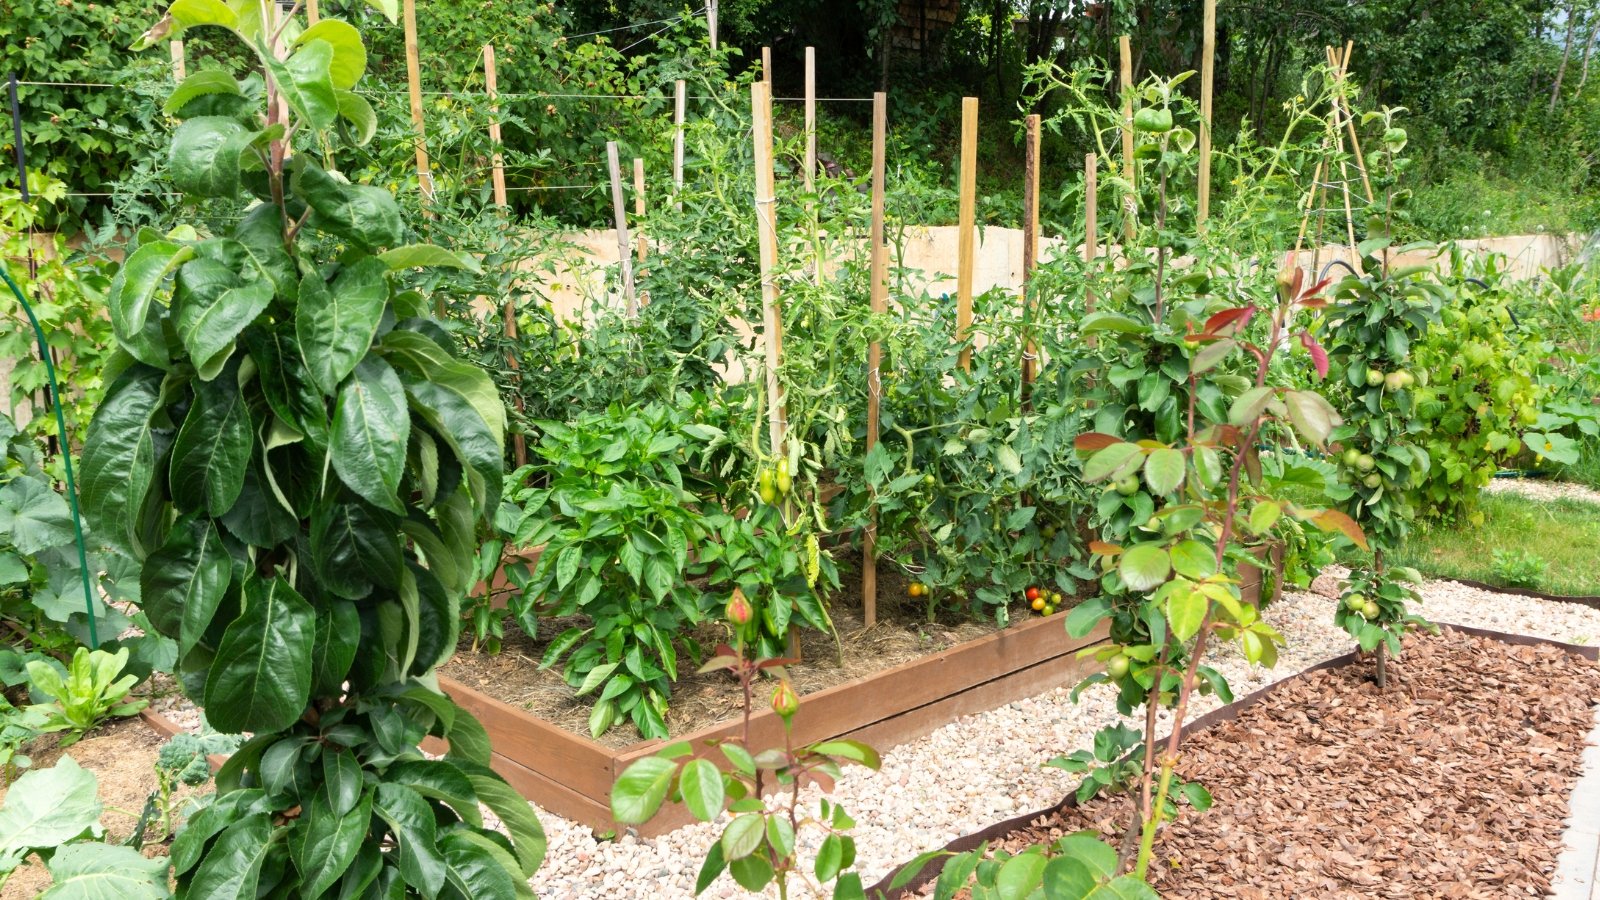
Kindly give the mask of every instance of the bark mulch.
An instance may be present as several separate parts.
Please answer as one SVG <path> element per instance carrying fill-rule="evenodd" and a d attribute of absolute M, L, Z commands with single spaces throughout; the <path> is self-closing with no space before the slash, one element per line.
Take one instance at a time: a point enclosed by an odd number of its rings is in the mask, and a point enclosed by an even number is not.
<path fill-rule="evenodd" d="M 1196 734 L 1185 743 L 1179 772 L 1211 790 L 1216 804 L 1203 815 L 1187 807 L 1158 837 L 1151 882 L 1166 898 L 1408 898 L 1498 898 L 1547 896 L 1559 856 L 1569 798 L 1582 769 L 1580 755 L 1595 724 L 1594 705 L 1600 701 L 1600 665 L 1549 646 L 1521 646 L 1445 630 L 1440 636 L 1411 636 L 1400 660 L 1390 660 L 1390 690 L 1380 695 L 1370 680 L 1370 663 L 1315 672 L 1271 694 L 1230 721 Z M 1129 818 L 1128 800 L 1119 796 L 1052 813 L 1001 840 L 1011 852 L 1089 827 L 1111 838 Z"/>

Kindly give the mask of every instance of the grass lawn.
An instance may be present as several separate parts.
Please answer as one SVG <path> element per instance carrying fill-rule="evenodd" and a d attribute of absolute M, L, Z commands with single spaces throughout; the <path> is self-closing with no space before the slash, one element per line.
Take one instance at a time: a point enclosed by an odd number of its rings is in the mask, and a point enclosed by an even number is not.
<path fill-rule="evenodd" d="M 1508 494 L 1485 494 L 1480 499 L 1483 524 L 1464 522 L 1415 530 L 1403 549 L 1391 558 L 1395 564 L 1414 566 L 1428 576 L 1443 578 L 1463 578 L 1494 585 L 1525 587 L 1552 594 L 1600 596 L 1600 505 L 1574 500 L 1538 501 Z M 1523 551 L 1545 562 L 1542 574 L 1518 584 L 1507 578 L 1504 567 L 1496 566 L 1495 551 L 1511 554 Z"/>

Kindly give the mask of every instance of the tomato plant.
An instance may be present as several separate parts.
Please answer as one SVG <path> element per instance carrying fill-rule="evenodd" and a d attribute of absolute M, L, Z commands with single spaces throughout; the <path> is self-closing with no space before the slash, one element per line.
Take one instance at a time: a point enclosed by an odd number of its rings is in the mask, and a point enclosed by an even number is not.
<path fill-rule="evenodd" d="M 142 41 L 151 44 L 203 26 L 228 31 L 253 52 L 260 68 L 239 79 L 217 68 L 198 71 L 175 89 L 166 107 L 182 122 L 172 136 L 169 169 L 174 184 L 196 203 L 253 198 L 251 212 L 222 234 L 203 234 L 193 227 L 138 235 L 106 296 L 118 352 L 106 371 L 110 386 L 89 427 L 83 454 L 83 506 L 100 539 L 142 563 L 142 603 L 155 629 L 178 642 L 181 685 L 219 731 L 253 734 L 217 773 L 217 799 L 191 819 L 172 844 L 173 869 L 181 895 L 213 897 L 387 895 L 532 897 L 526 882 L 545 852 L 542 831 L 524 800 L 489 768 L 490 747 L 482 726 L 437 689 L 432 673 L 453 651 L 479 521 L 497 505 L 503 471 L 504 409 L 487 374 L 454 356 L 451 342 L 420 293 L 399 291 L 396 273 L 419 266 L 473 267 L 477 263 L 442 247 L 413 243 L 392 196 L 338 175 L 338 153 L 370 136 L 373 114 L 357 92 L 366 57 L 356 28 L 332 18 L 310 27 L 277 18 L 276 7 L 178 1 Z M 425 757 L 417 744 L 430 734 L 449 742 L 444 757 Z M 506 834 L 484 827 L 484 806 L 506 825 Z"/>

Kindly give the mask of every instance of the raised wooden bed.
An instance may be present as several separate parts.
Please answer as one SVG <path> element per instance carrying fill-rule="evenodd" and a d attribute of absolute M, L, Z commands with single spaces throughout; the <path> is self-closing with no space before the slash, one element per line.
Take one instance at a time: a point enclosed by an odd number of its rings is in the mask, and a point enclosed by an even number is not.
<path fill-rule="evenodd" d="M 794 720 L 794 740 L 799 745 L 843 736 L 861 740 L 882 751 L 927 734 L 960 717 L 984 711 L 1063 685 L 1073 685 L 1097 666 L 1092 659 L 1079 659 L 1078 650 L 1105 639 L 1104 626 L 1080 640 L 1065 634 L 1062 614 L 1048 618 L 1032 617 L 1005 630 L 868 676 L 806 695 Z M 634 760 L 655 753 L 669 742 L 645 741 L 616 750 L 567 731 L 440 674 L 439 687 L 482 722 L 494 747 L 493 766 L 522 794 L 545 809 L 603 832 L 614 827 L 609 804 L 610 790 L 618 775 Z M 751 721 L 751 743 L 754 750 L 783 745 L 782 722 L 764 705 Z M 696 752 L 721 763 L 722 755 L 708 749 L 705 740 L 738 737 L 743 724 L 737 719 L 674 739 L 693 742 Z M 666 806 L 657 818 L 638 830 L 647 837 L 662 834 L 693 821 L 682 806 Z"/>

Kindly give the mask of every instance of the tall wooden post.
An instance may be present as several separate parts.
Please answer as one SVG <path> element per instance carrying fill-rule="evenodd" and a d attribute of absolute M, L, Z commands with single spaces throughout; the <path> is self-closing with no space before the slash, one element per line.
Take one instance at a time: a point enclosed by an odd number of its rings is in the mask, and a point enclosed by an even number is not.
<path fill-rule="evenodd" d="M 426 143 L 426 134 L 420 75 L 419 50 L 417 32 L 415 0 L 403 0 L 403 26 L 411 116 L 414 130 L 416 168 L 419 179 L 419 185 L 425 207 L 432 200 L 434 192 Z"/>
<path fill-rule="evenodd" d="M 675 83 L 675 116 L 673 164 L 674 195 L 676 199 L 676 207 L 680 212 L 682 208 L 681 196 L 684 177 L 686 103 L 686 82 L 678 79 Z"/>
<path fill-rule="evenodd" d="M 607 141 L 607 152 L 614 221 L 618 245 L 623 297 L 626 314 L 631 317 L 637 313 L 631 243 L 626 218 L 618 146 L 615 141 Z"/>
<path fill-rule="evenodd" d="M 173 39 L 169 45 L 170 55 L 172 63 L 174 80 L 180 83 L 186 78 L 186 56 L 184 42 L 180 39 Z"/>
<path fill-rule="evenodd" d="M 718 0 L 707 0 L 706 15 L 710 49 L 715 52 L 718 48 Z"/>
<path fill-rule="evenodd" d="M 636 222 L 642 223 L 646 212 L 646 200 L 644 162 L 642 158 L 634 157 L 633 162 L 633 182 L 634 212 Z M 639 262 L 643 263 L 648 255 L 648 238 L 643 234 L 641 229 L 637 237 L 637 252 Z"/>
<path fill-rule="evenodd" d="M 975 252 L 975 209 L 979 100 L 974 97 L 964 97 L 962 103 L 962 121 L 959 176 L 958 253 L 957 281 L 956 340 L 964 346 L 959 355 L 959 364 L 964 371 L 971 371 L 972 348 L 965 346 L 971 331 Z"/>
<path fill-rule="evenodd" d="M 496 58 L 494 44 L 488 44 L 483 47 L 485 71 L 485 84 L 490 106 L 490 116 L 489 133 L 492 149 L 491 166 L 493 195 L 495 204 L 502 207 L 507 206 L 502 134 L 499 118 L 500 108 L 498 102 Z"/>
<path fill-rule="evenodd" d="M 1130 251 L 1136 239 L 1137 213 L 1136 165 L 1134 157 L 1135 141 L 1133 125 L 1134 107 L 1131 41 L 1127 34 L 1119 37 L 1120 65 L 1120 84 L 1123 97 L 1122 149 L 1123 159 L 1123 174 L 1129 186 L 1122 205 L 1124 214 L 1124 239 L 1126 244 L 1124 256 Z"/>
<path fill-rule="evenodd" d="M 871 214 L 869 238 L 871 270 L 870 309 L 875 314 L 885 313 L 887 305 L 887 248 L 884 242 L 884 215 L 886 136 L 886 94 L 880 91 L 873 95 L 873 128 Z M 880 404 L 882 389 L 881 368 L 882 356 L 880 343 L 875 340 L 869 343 L 867 374 L 868 381 L 866 450 L 869 454 L 877 444 L 880 425 Z M 876 539 L 877 517 L 875 507 L 863 543 L 863 559 L 862 585 L 865 626 L 872 627 L 876 621 L 877 572 L 876 567 Z"/>
<path fill-rule="evenodd" d="M 1039 240 L 1041 116 L 1035 114 L 1025 117 L 1025 137 L 1022 239 L 1023 243 L 1022 300 L 1023 349 L 1020 371 L 1022 375 L 1021 398 L 1026 407 L 1037 370 L 1038 348 L 1032 337 L 1034 322 L 1031 278 L 1037 264 Z"/>
<path fill-rule="evenodd" d="M 1196 220 L 1197 225 L 1205 223 L 1209 215 L 1211 178 L 1212 133 L 1216 15 L 1216 0 L 1204 0 L 1203 19 L 1201 76 L 1198 193 Z"/>
<path fill-rule="evenodd" d="M 751 84 L 755 169 L 755 197 L 764 317 L 764 334 L 767 394 L 771 453 L 778 458 L 786 457 L 786 415 L 784 395 L 779 377 L 782 355 L 783 322 L 775 270 L 778 262 L 772 116 L 770 87 L 762 80 Z"/>
<path fill-rule="evenodd" d="M 821 284 L 823 266 L 818 207 L 815 201 L 817 158 L 817 139 L 815 119 L 816 104 L 815 87 L 815 48 L 807 46 L 805 50 L 804 80 L 804 184 L 810 207 L 813 251 L 812 256 L 813 277 L 816 283 Z"/>
<path fill-rule="evenodd" d="M 762 65 L 762 81 L 768 86 L 769 92 L 769 103 L 770 101 L 770 91 L 772 84 L 772 75 L 771 48 L 768 46 L 764 46 L 761 53 Z"/>
<path fill-rule="evenodd" d="M 311 26 L 317 24 L 320 20 L 320 11 L 319 0 L 306 0 L 306 6 L 308 22 Z"/>

